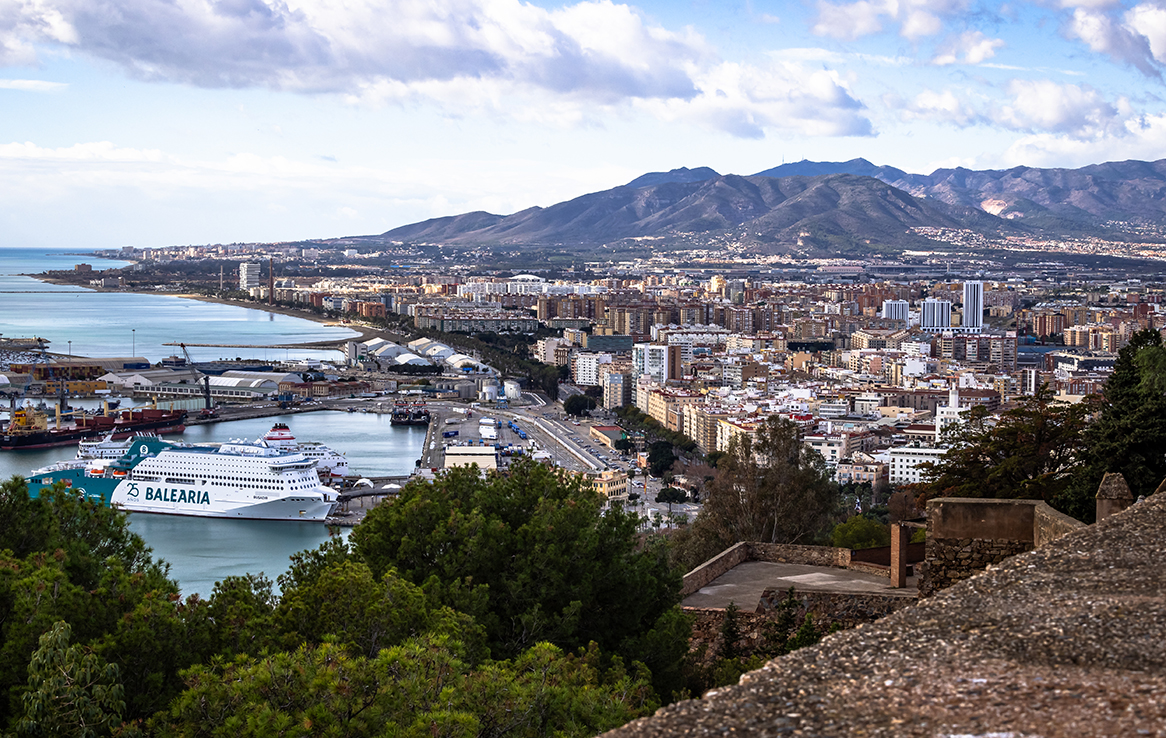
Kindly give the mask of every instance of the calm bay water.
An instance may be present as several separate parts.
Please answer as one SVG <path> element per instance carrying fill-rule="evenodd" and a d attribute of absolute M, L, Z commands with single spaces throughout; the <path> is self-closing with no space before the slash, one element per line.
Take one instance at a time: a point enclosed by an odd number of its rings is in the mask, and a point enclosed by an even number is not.
<path fill-rule="evenodd" d="M 299 343 L 349 338 L 359 335 L 348 329 L 252 309 L 163 295 L 95 292 L 84 288 L 48 284 L 22 275 L 62 269 L 71 270 L 75 264 L 88 263 L 96 270 L 126 266 L 127 262 L 98 260 L 39 249 L 0 249 L 0 334 L 6 337 L 42 337 L 51 341 L 49 351 L 80 356 L 145 356 L 154 363 L 182 350 L 164 343 L 260 345 Z M 341 359 L 340 352 L 198 347 L 191 347 L 192 358 L 201 361 L 237 357 L 269 361 L 310 358 L 334 361 Z"/>
<path fill-rule="evenodd" d="M 50 339 L 52 352 L 66 353 L 69 340 L 74 355 L 105 356 L 143 355 L 155 362 L 174 353 L 176 347 L 162 346 L 164 342 L 264 344 L 318 341 L 355 335 L 349 330 L 233 306 L 225 306 L 166 296 L 106 293 L 45 284 L 17 274 L 69 268 L 78 263 L 90 263 L 95 270 L 123 266 L 125 262 L 106 262 L 40 250 L 0 248 L 0 334 L 6 337 L 39 336 Z M 316 547 L 329 537 L 325 526 L 311 523 L 218 520 L 131 514 L 130 525 L 153 549 L 156 557 L 167 561 L 184 594 L 210 595 L 215 582 L 230 574 L 263 573 L 272 580 L 286 570 L 290 554 Z M 420 455 L 426 429 L 390 426 L 388 415 L 330 412 L 311 413 L 195 426 L 175 438 L 192 443 L 220 442 L 238 438 L 255 439 L 268 431 L 276 420 L 287 423 L 298 440 L 322 442 L 348 456 L 352 472 L 376 477 L 409 474 Z M 0 478 L 6 479 L 75 455 L 75 446 L 50 449 L 0 452 Z M 269 360 L 305 358 L 337 360 L 337 352 L 307 351 L 253 351 L 245 354 L 243 349 L 190 349 L 195 360 L 216 359 L 227 355 Z"/>

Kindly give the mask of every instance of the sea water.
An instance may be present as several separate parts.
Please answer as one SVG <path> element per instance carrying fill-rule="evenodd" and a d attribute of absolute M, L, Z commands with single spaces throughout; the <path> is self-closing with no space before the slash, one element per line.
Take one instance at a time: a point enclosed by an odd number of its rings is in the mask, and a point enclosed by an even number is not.
<path fill-rule="evenodd" d="M 242 358 L 263 361 L 315 358 L 333 361 L 342 360 L 340 351 L 189 346 L 193 344 L 228 344 L 240 346 L 266 346 L 353 338 L 360 334 L 347 328 L 323 325 L 306 319 L 235 306 L 164 295 L 96 291 L 81 287 L 49 284 L 25 275 L 52 270 L 72 270 L 77 264 L 90 264 L 95 271 L 126 266 L 128 262 L 93 259 L 60 251 L 0 248 L 0 333 L 4 338 L 39 337 L 50 340 L 49 352 L 74 356 L 117 357 L 142 356 L 154 363 L 172 355 L 181 356 L 181 348 L 169 343 L 185 343 L 194 361 Z"/>
<path fill-rule="evenodd" d="M 87 262 L 96 270 L 124 266 L 126 262 L 111 262 L 38 249 L 0 249 L 0 333 L 5 337 L 42 337 L 50 339 L 52 352 L 67 354 L 70 340 L 73 355 L 110 356 L 144 356 L 155 362 L 178 351 L 163 342 L 262 344 L 297 343 L 351 337 L 352 331 L 241 307 L 217 305 L 168 296 L 94 292 L 74 287 L 50 285 L 18 274 L 68 268 Z M 274 581 L 287 568 L 291 554 L 318 546 L 329 537 L 324 525 L 304 522 L 234 521 L 139 514 L 130 516 L 130 527 L 148 542 L 156 557 L 167 561 L 184 594 L 210 595 L 215 582 L 226 576 L 261 572 Z M 352 472 L 370 476 L 408 475 L 421 455 L 425 428 L 390 426 L 389 415 L 321 412 L 192 426 L 181 436 L 170 436 L 191 443 L 220 442 L 240 438 L 253 440 L 267 432 L 275 421 L 286 422 L 299 441 L 318 441 L 347 454 Z M 74 458 L 76 446 L 0 452 L 0 479 L 23 475 L 58 460 Z M 208 349 L 190 349 L 196 361 L 243 355 L 255 359 L 313 358 L 337 360 L 336 351 Z"/>

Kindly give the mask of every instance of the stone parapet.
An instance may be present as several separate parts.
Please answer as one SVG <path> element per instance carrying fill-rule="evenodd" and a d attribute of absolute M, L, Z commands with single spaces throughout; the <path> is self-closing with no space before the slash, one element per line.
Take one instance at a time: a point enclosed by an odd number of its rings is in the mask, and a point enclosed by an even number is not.
<path fill-rule="evenodd" d="M 936 498 L 928 502 L 926 554 L 926 565 L 919 569 L 919 595 L 926 596 L 966 579 L 978 572 L 1007 558 L 1045 544 L 1066 534 L 1082 528 L 1084 524 L 1054 510 L 1042 501 L 957 498 Z"/>
<path fill-rule="evenodd" d="M 752 554 L 752 560 L 758 561 L 847 568 L 850 563 L 850 549 L 818 546 L 750 542 L 748 545 Z"/>
<path fill-rule="evenodd" d="M 1034 547 L 1038 547 L 1086 526 L 1081 521 L 1059 512 L 1044 504 L 1039 504 L 1034 509 Z"/>
<path fill-rule="evenodd" d="M 848 568 L 850 564 L 850 549 L 791 544 L 743 542 L 734 545 L 694 569 L 684 576 L 681 592 L 682 598 L 696 592 L 736 566 L 747 561 L 757 561 Z"/>
<path fill-rule="evenodd" d="M 745 561 L 752 560 L 752 553 L 750 549 L 750 544 L 742 542 L 734 545 L 694 569 L 684 576 L 681 592 L 682 598 L 699 590 L 717 578 Z"/>

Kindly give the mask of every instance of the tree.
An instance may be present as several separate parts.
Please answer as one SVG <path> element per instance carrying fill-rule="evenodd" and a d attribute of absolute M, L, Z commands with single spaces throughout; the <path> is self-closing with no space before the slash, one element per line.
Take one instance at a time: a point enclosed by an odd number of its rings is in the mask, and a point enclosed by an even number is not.
<path fill-rule="evenodd" d="M 759 426 L 755 436 L 736 436 L 718 465 L 718 476 L 707 486 L 704 507 L 694 523 L 677 541 L 676 555 L 679 565 L 691 568 L 737 542 L 807 543 L 822 531 L 839 507 L 838 490 L 821 455 L 802 443 L 797 426 L 785 418 L 772 416 Z"/>
<path fill-rule="evenodd" d="M 1135 333 L 1128 344 L 1119 352 L 1101 398 L 1091 409 L 1096 417 L 1084 433 L 1081 463 L 1069 485 L 1053 502 L 1055 507 L 1081 520 L 1092 521 L 1095 514 L 1095 495 L 1102 478 L 1106 472 L 1121 472 L 1134 496 L 1151 495 L 1166 476 L 1166 456 L 1162 453 L 1166 445 L 1166 349 L 1157 330 L 1147 329 Z"/>
<path fill-rule="evenodd" d="M 653 711 L 657 706 L 643 668 L 628 670 L 617 657 L 605 668 L 603 655 L 595 648 L 568 655 L 548 644 L 538 644 L 513 661 L 492 662 L 474 670 L 459 656 L 460 645 L 447 638 L 423 637 L 380 651 L 374 658 L 356 657 L 331 643 L 253 658 L 247 657 L 189 670 L 187 691 L 165 712 L 150 720 L 149 733 L 164 738 L 193 735 L 232 738 L 257 738 L 276 735 L 351 736 L 357 738 L 385 736 L 452 738 L 535 738 L 552 734 L 568 738 L 589 738 Z"/>
<path fill-rule="evenodd" d="M 508 475 L 479 476 L 474 470 L 453 469 L 431 483 L 410 483 L 393 504 L 376 507 L 350 536 L 355 555 L 379 578 L 394 568 L 403 579 L 423 587 L 433 600 L 473 616 L 485 629 L 493 657 L 510 658 L 544 639 L 566 649 L 577 649 L 594 640 L 604 652 L 629 653 L 679 601 L 679 576 L 669 568 L 662 546 L 640 546 L 635 514 L 618 509 L 603 510 L 603 500 L 578 478 L 524 459 L 513 465 Z M 668 645 L 683 654 L 687 647 L 684 640 Z"/>
<path fill-rule="evenodd" d="M 16 722 L 16 735 L 20 738 L 44 737 L 49 738 L 92 738 L 107 733 L 122 721 L 121 713 L 124 708 L 123 688 L 119 681 L 117 665 L 106 663 L 88 649 L 76 644 L 70 645 L 71 627 L 63 621 L 57 621 L 50 630 L 40 637 L 40 646 L 29 661 L 28 691 L 22 696 L 23 716 Z"/>
<path fill-rule="evenodd" d="M 102 651 L 104 639 L 118 632 L 141 604 L 151 598 L 160 599 L 173 611 L 170 597 L 177 597 L 177 586 L 166 577 L 166 567 L 153 561 L 143 540 L 129 530 L 125 513 L 95 503 L 61 488 L 48 490 L 30 499 L 24 479 L 14 478 L 0 485 L 0 510 L 5 524 L 0 525 L 0 726 L 11 721 L 20 708 L 20 695 L 28 678 L 28 665 L 41 637 L 60 620 L 70 625 L 70 637 L 83 646 L 97 648 L 100 656 L 114 664 L 137 657 L 134 652 L 110 653 Z M 150 673 L 165 672 L 166 664 L 150 663 Z"/>
<path fill-rule="evenodd" d="M 675 487 L 665 487 L 660 490 L 655 499 L 656 503 L 664 504 L 665 503 L 669 505 L 669 513 L 672 512 L 672 503 L 682 503 L 688 500 L 688 494 L 682 489 Z"/>
<path fill-rule="evenodd" d="M 626 437 L 622 437 L 613 443 L 613 448 L 618 451 L 625 453 L 632 451 L 635 447 L 633 441 Z"/>
<path fill-rule="evenodd" d="M 1086 408 L 1080 404 L 1072 405 L 1058 401 L 1047 384 L 1016 407 L 1002 414 L 998 423 L 992 425 L 986 422 L 986 412 L 973 408 L 968 422 L 960 424 L 948 436 L 949 449 L 938 462 L 926 465 L 928 497 L 978 497 L 1045 500 L 1057 506 L 1064 501 L 1062 495 L 1069 484 L 1082 447 Z"/>
<path fill-rule="evenodd" d="M 649 470 L 651 475 L 655 477 L 662 477 L 666 471 L 668 471 L 676 461 L 673 444 L 668 441 L 656 441 L 649 446 L 648 453 Z"/>
<path fill-rule="evenodd" d="M 589 410 L 597 406 L 595 401 L 591 398 L 583 394 L 574 394 L 567 398 L 563 403 L 564 411 L 569 415 L 580 417 L 587 415 Z"/>
<path fill-rule="evenodd" d="M 856 549 L 872 548 L 890 545 L 890 532 L 888 526 L 863 515 L 857 515 L 834 527 L 831 537 L 831 545 L 841 548 Z"/>

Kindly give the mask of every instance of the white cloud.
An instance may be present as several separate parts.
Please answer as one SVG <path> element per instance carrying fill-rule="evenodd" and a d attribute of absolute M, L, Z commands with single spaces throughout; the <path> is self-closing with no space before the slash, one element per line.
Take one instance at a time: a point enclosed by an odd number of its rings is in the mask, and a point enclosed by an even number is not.
<path fill-rule="evenodd" d="M 699 121 L 710 128 L 730 131 L 738 137 L 761 138 L 768 132 L 789 133 L 811 136 L 872 136 L 872 128 L 862 106 L 835 72 L 809 69 L 798 64 L 776 62 L 765 68 L 733 63 L 723 63 L 708 71 L 694 75 L 700 93 L 691 100 L 643 101 L 638 105 L 665 119 L 687 119 Z"/>
<path fill-rule="evenodd" d="M 1098 90 L 1086 85 L 1059 84 L 1049 81 L 1014 80 L 1008 88 L 1013 100 L 1001 107 L 992 115 L 996 123 L 1015 130 L 1048 132 L 1088 140 L 1102 135 L 1116 136 L 1124 135 L 1127 122 L 1135 115 L 1124 97 L 1115 103 L 1108 102 Z"/>
<path fill-rule="evenodd" d="M 910 103 L 900 106 L 888 101 L 889 107 L 902 107 L 902 117 L 907 120 L 922 120 L 952 124 L 958 127 L 965 127 L 984 122 L 983 117 L 970 105 L 966 102 L 963 95 L 958 95 L 951 90 L 936 91 L 926 89 L 913 98 Z"/>
<path fill-rule="evenodd" d="M 981 64 L 995 56 L 996 50 L 1004 46 L 1004 40 L 988 38 L 981 31 L 968 31 L 951 39 L 938 50 L 931 63 L 938 65 L 947 65 L 959 63 L 975 65 Z"/>
<path fill-rule="evenodd" d="M 15 79 L 0 79 L 0 89 L 6 89 L 35 92 L 56 92 L 67 88 L 69 84 L 65 83 L 37 80 Z"/>
<path fill-rule="evenodd" d="M 413 83 L 478 77 L 508 80 L 560 93 L 602 100 L 647 97 L 689 97 L 696 93 L 684 66 L 708 54 L 702 39 L 689 28 L 676 33 L 648 23 L 633 8 L 606 0 L 586 0 L 551 11 L 515 0 L 229 0 L 40 0 L 9 6 L 5 45 L 26 55 L 31 44 L 54 42 L 115 62 L 137 77 L 212 87 L 259 87 L 302 92 L 351 92 L 363 86 L 387 82 Z"/>
<path fill-rule="evenodd" d="M 1095 52 L 1107 55 L 1116 60 L 1133 66 L 1149 76 L 1159 76 L 1149 39 L 1138 30 L 1110 15 L 1083 8 L 1079 8 L 1074 11 L 1067 30 L 1068 35 L 1082 40 Z M 1142 15 L 1143 20 L 1150 18 L 1151 14 Z M 1137 18 L 1136 8 L 1130 17 Z"/>
<path fill-rule="evenodd" d="M 1078 167 L 1102 161 L 1116 161 L 1129 159 L 1158 160 L 1166 148 L 1166 114 L 1126 120 L 1120 133 L 1115 132 L 1084 138 L 1053 133 L 1041 133 L 1027 136 L 1015 141 L 1002 156 L 1006 166 L 1024 165 L 1035 166 Z"/>
<path fill-rule="evenodd" d="M 354 104 L 432 104 L 453 117 L 487 113 L 557 126 L 589 125 L 598 115 L 646 110 L 751 138 L 769 129 L 811 131 L 818 135 L 869 134 L 870 124 L 856 112 L 862 107 L 831 72 L 724 64 L 694 29 L 670 30 L 650 22 L 631 6 L 606 0 L 584 0 L 548 10 L 519 0 L 22 0 L 8 37 L 27 51 L 31 44 L 53 44 L 111 61 L 137 78 L 210 87 L 257 87 L 301 93 L 333 93 Z"/>
<path fill-rule="evenodd" d="M 818 0 L 818 16 L 812 28 L 814 34 L 846 40 L 851 40 L 883 31 L 884 24 L 897 25 L 899 34 L 907 39 L 915 39 L 938 34 L 943 30 L 943 19 L 961 12 L 967 5 L 966 0 L 859 0 L 847 3 L 834 3 Z"/>
<path fill-rule="evenodd" d="M 1157 5 L 1142 4 L 1134 7 L 1125 16 L 1125 20 L 1129 28 L 1144 37 L 1154 60 L 1160 63 L 1166 63 L 1166 9 Z"/>

